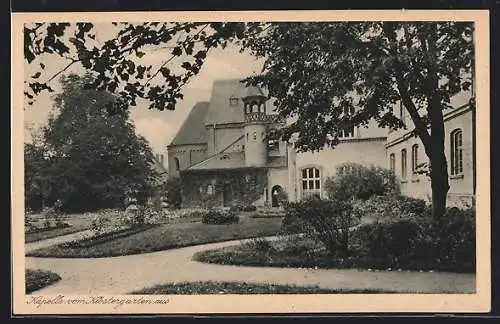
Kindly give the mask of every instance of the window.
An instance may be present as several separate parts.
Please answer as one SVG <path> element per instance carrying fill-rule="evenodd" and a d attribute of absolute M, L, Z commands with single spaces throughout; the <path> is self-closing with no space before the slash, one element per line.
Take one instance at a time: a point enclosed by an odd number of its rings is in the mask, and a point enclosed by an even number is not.
<path fill-rule="evenodd" d="M 235 97 L 230 97 L 229 102 L 230 102 L 230 106 L 237 106 L 239 101 L 239 99 Z"/>
<path fill-rule="evenodd" d="M 407 175 L 407 153 L 406 149 L 402 149 L 401 152 L 401 175 L 403 179 L 406 179 Z"/>
<path fill-rule="evenodd" d="M 354 137 L 354 129 L 355 129 L 354 125 L 352 125 L 340 130 L 338 137 L 341 138 L 345 138 Z M 348 107 L 344 108 L 344 116 L 349 116 L 354 114 L 354 107 Z"/>
<path fill-rule="evenodd" d="M 462 129 L 457 129 L 451 132 L 450 136 L 451 146 L 450 144 L 451 152 L 450 156 L 451 158 L 451 175 L 458 175 L 463 173 L 463 150 L 462 133 Z"/>
<path fill-rule="evenodd" d="M 268 141 L 268 150 L 271 151 L 279 150 L 279 141 L 275 139 L 271 139 L 269 140 Z"/>
<path fill-rule="evenodd" d="M 174 158 L 174 166 L 176 171 L 179 171 L 180 169 L 180 165 L 179 160 L 178 158 Z"/>
<path fill-rule="evenodd" d="M 214 191 L 213 185 L 209 184 L 207 187 L 207 195 L 213 195 L 213 191 Z"/>
<path fill-rule="evenodd" d="M 321 196 L 321 183 L 320 170 L 314 167 L 302 169 L 302 179 L 301 177 L 302 185 L 302 194 L 303 198 L 310 197 L 316 195 Z"/>
<path fill-rule="evenodd" d="M 400 120 L 404 123 L 402 124 L 406 125 L 406 110 L 402 102 L 400 102 Z"/>
<path fill-rule="evenodd" d="M 393 172 L 395 172 L 395 155 L 396 154 L 392 153 L 390 155 L 390 170 Z"/>
<path fill-rule="evenodd" d="M 412 147 L 412 173 L 415 174 L 417 170 L 418 166 L 418 145 L 416 144 L 415 143 Z"/>
<path fill-rule="evenodd" d="M 249 135 L 247 131 L 246 136 L 247 142 L 249 139 Z"/>
<path fill-rule="evenodd" d="M 257 132 L 254 131 L 253 134 L 253 140 L 256 140 L 257 138 Z"/>

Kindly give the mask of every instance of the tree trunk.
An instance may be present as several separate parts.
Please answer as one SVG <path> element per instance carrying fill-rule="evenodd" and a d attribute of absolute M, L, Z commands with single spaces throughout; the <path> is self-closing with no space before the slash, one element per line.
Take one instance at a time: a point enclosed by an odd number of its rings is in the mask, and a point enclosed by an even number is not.
<path fill-rule="evenodd" d="M 434 220 L 438 220 L 444 215 L 446 207 L 446 201 L 447 195 L 449 188 L 447 167 L 447 163 L 446 158 L 443 151 L 439 155 L 439 152 L 436 157 L 431 160 L 431 168 L 432 166 L 431 175 L 432 203 L 432 217 Z"/>
<path fill-rule="evenodd" d="M 439 90 L 437 60 L 438 51 L 436 47 L 437 39 L 437 23 L 429 23 L 429 32 L 427 38 L 427 45 L 429 53 L 429 74 L 427 86 L 428 88 L 428 103 L 427 110 L 431 123 L 431 140 L 426 150 L 430 158 L 431 168 L 432 207 L 432 219 L 439 220 L 444 214 L 446 206 L 446 199 L 449 188 L 446 156 L 444 151 L 445 147 L 445 135 L 444 120 Z"/>

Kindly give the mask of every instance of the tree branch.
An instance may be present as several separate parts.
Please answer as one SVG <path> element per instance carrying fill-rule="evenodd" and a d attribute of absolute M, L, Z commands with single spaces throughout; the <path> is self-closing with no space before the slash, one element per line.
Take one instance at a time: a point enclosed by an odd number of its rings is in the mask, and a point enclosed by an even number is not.
<path fill-rule="evenodd" d="M 399 60 L 397 51 L 395 47 L 396 38 L 395 31 L 391 23 L 384 23 L 383 26 L 384 32 L 388 38 L 391 51 L 391 55 L 394 59 L 394 69 L 397 86 L 402 102 L 410 115 L 415 126 L 417 132 L 424 146 L 426 152 L 429 157 L 432 142 L 426 125 L 420 116 L 417 109 L 408 92 L 408 86 L 403 74 L 403 69 Z"/>
<path fill-rule="evenodd" d="M 75 63 L 81 61 L 77 59 L 71 59 L 71 62 L 68 64 L 62 69 L 56 73 L 50 78 L 45 82 L 48 83 L 49 83 L 58 76 L 64 72 L 69 68 Z"/>

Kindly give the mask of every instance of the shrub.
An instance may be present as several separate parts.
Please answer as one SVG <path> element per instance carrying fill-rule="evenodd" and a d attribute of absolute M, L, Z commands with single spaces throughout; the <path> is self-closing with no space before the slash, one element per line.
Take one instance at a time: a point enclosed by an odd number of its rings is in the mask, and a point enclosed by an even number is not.
<path fill-rule="evenodd" d="M 473 209 L 463 210 L 456 208 L 449 208 L 442 219 L 436 221 L 429 217 L 414 217 L 387 219 L 377 222 L 360 226 L 353 234 L 354 240 L 362 252 L 367 253 L 372 259 L 383 260 L 394 267 L 401 267 L 414 268 L 415 264 L 421 268 L 458 269 L 473 271 L 475 267 L 475 252 L 476 248 L 475 233 L 475 217 Z"/>
<path fill-rule="evenodd" d="M 366 252 L 373 258 L 389 258 L 397 262 L 403 256 L 409 253 L 413 246 L 413 244 L 419 235 L 419 225 L 414 219 L 406 218 L 408 219 L 401 218 L 361 225 L 355 232 L 354 236 L 357 236 L 357 241 L 362 251 Z"/>
<path fill-rule="evenodd" d="M 422 222 L 422 229 L 421 234 L 416 244 L 414 253 L 415 257 L 449 267 L 456 267 L 462 265 L 467 265 L 472 268 L 475 267 L 476 247 L 475 208 L 463 210 L 454 207 L 448 208 L 444 216 L 436 221 L 429 218 Z"/>
<path fill-rule="evenodd" d="M 359 200 L 354 203 L 354 213 L 359 217 L 368 216 L 372 216 L 378 219 L 383 219 L 385 218 L 390 219 L 401 218 L 422 217 L 426 215 L 428 210 L 427 206 L 424 200 L 415 198 L 408 197 L 400 195 L 387 194 L 389 195 L 375 195 L 365 201 Z"/>
<path fill-rule="evenodd" d="M 228 224 L 235 223 L 239 222 L 239 217 L 231 211 L 227 211 L 209 210 L 202 217 L 202 223 L 207 224 L 216 224 L 214 225 L 223 224 Z"/>
<path fill-rule="evenodd" d="M 339 254 L 344 255 L 348 253 L 349 228 L 356 223 L 352 213 L 352 205 L 348 202 L 337 200 L 308 199 L 310 200 L 287 204 L 285 208 L 285 217 L 283 221 L 283 228 L 286 233 L 293 233 L 302 232 L 323 244 L 330 254 Z"/>
<path fill-rule="evenodd" d="M 181 187 L 182 186 L 181 179 L 178 177 L 169 177 L 165 184 L 166 196 L 166 202 L 171 206 L 177 209 L 181 207 L 182 202 Z"/>
<path fill-rule="evenodd" d="M 274 250 L 274 248 L 270 241 L 266 239 L 262 238 L 255 238 L 243 244 L 245 246 L 251 250 L 262 253 L 268 253 Z"/>
<path fill-rule="evenodd" d="M 328 178 L 325 183 L 325 189 L 329 198 L 340 200 L 360 199 L 364 200 L 368 199 L 374 195 L 381 195 L 390 192 L 398 192 L 399 190 L 396 183 L 394 173 L 389 170 L 374 166 L 370 167 L 366 167 L 362 165 L 353 163 L 341 164 L 337 169 L 337 176 Z"/>

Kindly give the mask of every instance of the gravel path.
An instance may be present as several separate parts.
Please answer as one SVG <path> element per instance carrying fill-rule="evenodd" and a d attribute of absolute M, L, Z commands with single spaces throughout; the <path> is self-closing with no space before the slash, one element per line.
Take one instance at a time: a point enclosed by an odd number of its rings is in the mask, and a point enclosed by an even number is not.
<path fill-rule="evenodd" d="M 34 293 L 47 295 L 58 294 L 92 295 L 101 294 L 126 294 L 147 287 L 172 282 L 195 281 L 234 281 L 252 283 L 292 284 L 301 286 L 310 285 L 317 285 L 323 288 L 350 289 L 381 289 L 402 292 L 438 293 L 442 292 L 475 293 L 475 275 L 438 272 L 384 272 L 373 272 L 365 270 L 347 269 L 293 269 L 262 267 L 231 266 L 200 263 L 190 260 L 195 252 L 238 244 L 239 240 L 234 241 L 201 245 L 165 251 L 144 254 L 105 258 L 70 259 L 26 257 L 26 268 L 54 271 L 61 276 L 62 280 Z M 80 232 L 48 240 L 27 244 L 27 250 L 60 243 L 71 240 L 84 233 Z"/>

